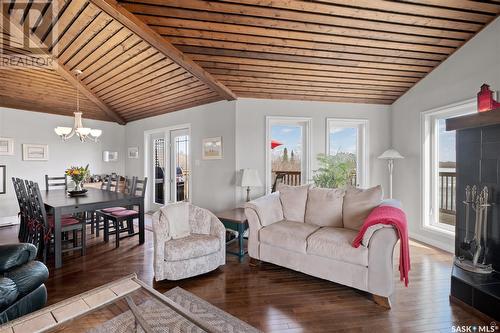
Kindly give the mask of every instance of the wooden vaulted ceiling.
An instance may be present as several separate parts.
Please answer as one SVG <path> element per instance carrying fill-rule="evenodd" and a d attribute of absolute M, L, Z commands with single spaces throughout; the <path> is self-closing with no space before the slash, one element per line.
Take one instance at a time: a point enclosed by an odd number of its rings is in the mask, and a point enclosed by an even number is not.
<path fill-rule="evenodd" d="M 459 0 L 332 0 L 310 1 L 286 0 L 233 0 L 213 1 L 191 0 L 119 0 L 119 5 L 112 0 L 54 0 L 51 6 L 57 9 L 55 19 L 47 20 L 42 16 L 32 28 L 30 38 L 44 46 L 57 58 L 58 65 L 54 70 L 0 68 L 0 105 L 70 115 L 74 108 L 74 86 L 79 86 L 83 94 L 82 109 L 85 117 L 118 121 L 122 123 L 214 101 L 239 97 L 271 98 L 362 103 L 390 104 L 456 50 L 500 13 L 500 0 L 481 1 Z M 10 0 L 10 8 L 23 9 L 8 12 L 8 19 L 20 26 L 25 18 L 39 13 L 24 2 Z M 9 44 L 8 52 L 23 53 L 22 44 L 17 48 Z M 74 69 L 84 70 L 79 80 L 71 76 Z M 1 36 L 3 41 L 10 40 L 5 31 Z"/>

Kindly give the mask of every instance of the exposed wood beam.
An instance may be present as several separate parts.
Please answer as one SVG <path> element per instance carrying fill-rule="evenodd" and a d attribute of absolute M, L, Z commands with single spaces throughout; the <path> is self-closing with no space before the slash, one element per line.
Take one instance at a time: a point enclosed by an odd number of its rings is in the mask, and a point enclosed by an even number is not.
<path fill-rule="evenodd" d="M 59 63 L 57 58 L 54 58 L 54 69 L 66 80 L 84 94 L 87 98 L 93 102 L 112 119 L 122 125 L 126 123 L 124 119 L 113 110 L 110 108 L 98 97 L 84 84 L 65 66 L 63 64 Z M 9 22 L 10 29 L 15 29 L 14 35 L 20 36 L 24 36 L 34 45 L 41 50 L 47 55 L 51 57 L 54 56 L 49 52 L 48 52 L 43 44 L 37 36 L 29 32 L 25 33 L 23 27 L 18 23 L 22 20 L 19 18 L 12 21 L 5 6 L 2 10 L 2 14 L 3 22 Z"/>
<path fill-rule="evenodd" d="M 206 84 L 226 100 L 232 100 L 236 99 L 236 95 L 228 88 L 221 83 L 210 74 L 156 32 L 130 12 L 113 0 L 90 0 L 97 6 L 150 44 Z"/>

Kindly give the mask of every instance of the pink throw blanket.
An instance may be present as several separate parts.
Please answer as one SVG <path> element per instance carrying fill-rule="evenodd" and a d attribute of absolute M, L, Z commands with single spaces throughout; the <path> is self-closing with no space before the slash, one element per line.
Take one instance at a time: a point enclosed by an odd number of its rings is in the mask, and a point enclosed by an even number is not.
<path fill-rule="evenodd" d="M 364 222 L 364 223 L 358 234 L 354 240 L 352 245 L 356 248 L 360 245 L 366 231 L 370 226 L 378 224 L 392 225 L 397 231 L 400 241 L 400 258 L 399 262 L 400 280 L 405 282 L 405 286 L 408 286 L 409 280 L 410 261 L 409 248 L 408 227 L 405 213 L 401 209 L 391 206 L 379 206 L 372 210 L 372 211 Z"/>

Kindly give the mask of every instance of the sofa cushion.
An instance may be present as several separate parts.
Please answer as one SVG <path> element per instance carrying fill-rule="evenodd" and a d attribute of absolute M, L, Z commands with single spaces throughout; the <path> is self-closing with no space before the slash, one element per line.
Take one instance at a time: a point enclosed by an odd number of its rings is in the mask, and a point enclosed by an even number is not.
<path fill-rule="evenodd" d="M 280 194 L 280 198 L 282 205 L 283 209 L 283 213 L 285 220 L 289 221 L 300 222 L 304 222 L 305 214 L 309 185 L 296 186 L 292 186 L 281 184 L 279 184 L 277 188 Z"/>
<path fill-rule="evenodd" d="M 185 202 L 179 202 L 175 203 L 170 203 L 161 208 L 164 211 L 167 218 L 170 236 L 174 239 L 178 239 L 189 236 L 191 231 L 189 221 L 189 203 Z"/>
<path fill-rule="evenodd" d="M 382 188 L 380 185 L 367 189 L 351 188 L 346 190 L 343 202 L 343 223 L 344 227 L 354 230 L 359 230 L 368 216 L 370 212 L 382 202 L 383 194 Z"/>
<path fill-rule="evenodd" d="M 17 287 L 14 281 L 8 278 L 2 277 L 0 277 L 0 311 L 2 311 L 13 303 L 15 302 L 19 295 Z"/>
<path fill-rule="evenodd" d="M 311 234 L 307 241 L 307 254 L 315 255 L 364 266 L 368 266 L 368 249 L 364 247 L 353 248 L 352 244 L 353 240 L 357 234 L 357 232 L 349 229 L 343 228 L 324 227 Z"/>
<path fill-rule="evenodd" d="M 165 261 L 176 261 L 196 258 L 208 255 L 219 251 L 220 247 L 220 240 L 215 236 L 211 235 L 189 234 L 191 235 L 178 239 L 172 239 L 165 242 Z"/>
<path fill-rule="evenodd" d="M 282 205 L 280 199 L 280 193 L 277 192 L 258 198 L 246 203 L 244 208 L 249 208 L 254 210 L 257 215 L 262 226 L 266 226 L 283 220 L 284 218 Z"/>
<path fill-rule="evenodd" d="M 299 222 L 281 221 L 261 229 L 259 234 L 261 242 L 295 252 L 306 253 L 307 242 L 307 238 L 320 227 Z"/>
<path fill-rule="evenodd" d="M 340 189 L 316 188 L 310 188 L 309 191 L 307 201 L 305 217 L 305 223 L 312 224 L 319 226 L 339 227 L 343 227 L 342 216 L 343 201 L 344 191 Z"/>

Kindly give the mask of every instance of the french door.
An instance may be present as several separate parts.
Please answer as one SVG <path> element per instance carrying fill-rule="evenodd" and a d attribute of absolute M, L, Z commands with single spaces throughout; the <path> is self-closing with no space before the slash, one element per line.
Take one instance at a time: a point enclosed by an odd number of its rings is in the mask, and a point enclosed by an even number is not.
<path fill-rule="evenodd" d="M 145 162 L 145 168 L 147 176 L 151 181 L 152 186 L 149 187 L 147 200 L 148 206 L 148 210 L 154 211 L 170 202 L 187 201 L 190 199 L 191 166 L 190 159 L 190 130 L 187 128 L 168 128 L 146 133 L 145 137 L 148 150 L 148 157 Z"/>

